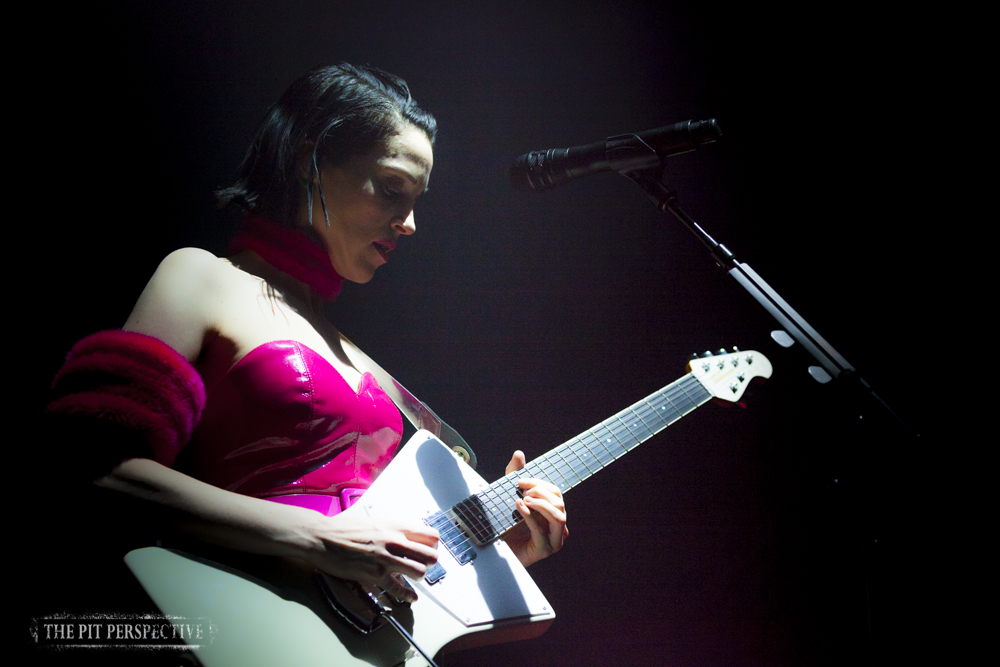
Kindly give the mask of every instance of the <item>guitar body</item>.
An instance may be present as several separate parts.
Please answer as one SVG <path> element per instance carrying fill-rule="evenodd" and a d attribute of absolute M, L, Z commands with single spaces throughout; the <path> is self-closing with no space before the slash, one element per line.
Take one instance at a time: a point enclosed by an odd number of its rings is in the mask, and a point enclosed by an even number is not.
<path fill-rule="evenodd" d="M 428 663 L 388 624 L 365 635 L 353 628 L 333 610 L 312 569 L 300 561 L 225 552 L 218 562 L 178 551 L 152 547 L 131 551 L 124 560 L 159 609 L 168 616 L 202 620 L 206 636 L 188 641 L 205 667 L 300 665 L 418 667 Z M 537 636 L 546 630 L 555 617 L 550 605 L 502 539 L 486 547 L 477 547 L 475 560 L 460 565 L 443 546 L 437 554 L 446 574 L 438 582 L 409 581 L 420 597 L 411 607 L 397 606 L 392 614 L 428 654 Z M 418 431 L 359 501 L 346 512 L 420 521 L 488 487 L 487 483 L 428 431 Z M 324 577 L 326 584 L 345 597 L 353 594 L 336 579 Z"/>
<path fill-rule="evenodd" d="M 423 580 L 410 582 L 421 598 L 411 607 L 396 605 L 391 614 L 430 656 L 444 651 L 537 636 L 555 619 L 551 607 L 504 542 L 495 538 L 517 523 L 514 499 L 520 478 L 533 477 L 550 481 L 564 493 L 711 399 L 736 403 L 753 379 L 771 377 L 772 366 L 765 356 L 753 350 L 731 353 L 707 354 L 690 362 L 688 374 L 504 477 L 489 485 L 428 431 L 418 431 L 366 493 L 347 512 L 428 522 L 442 533 L 438 556 L 445 575 L 431 571 Z M 394 629 L 387 626 L 364 635 L 343 619 L 364 600 L 349 584 L 324 575 L 318 578 L 304 562 L 226 553 L 212 561 L 168 549 L 146 548 L 128 553 L 126 563 L 164 614 L 210 623 L 212 637 L 191 641 L 205 667 L 296 665 L 364 665 L 420 667 L 427 664 Z M 329 602 L 331 597 L 343 603 L 336 612 Z"/>

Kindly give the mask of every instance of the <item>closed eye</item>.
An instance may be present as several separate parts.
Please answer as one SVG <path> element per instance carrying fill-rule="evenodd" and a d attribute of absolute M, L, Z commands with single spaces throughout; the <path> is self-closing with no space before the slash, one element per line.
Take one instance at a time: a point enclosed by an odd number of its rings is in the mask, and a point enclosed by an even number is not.
<path fill-rule="evenodd" d="M 397 176 L 390 176 L 384 180 L 381 187 L 383 195 L 389 199 L 396 199 L 407 195 L 405 181 Z"/>

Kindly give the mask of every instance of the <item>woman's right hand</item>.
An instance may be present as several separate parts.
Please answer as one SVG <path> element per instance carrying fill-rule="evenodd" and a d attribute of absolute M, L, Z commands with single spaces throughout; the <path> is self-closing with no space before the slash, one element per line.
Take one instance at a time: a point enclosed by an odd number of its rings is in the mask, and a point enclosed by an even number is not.
<path fill-rule="evenodd" d="M 421 523 L 346 514 L 328 517 L 312 510 L 233 493 L 208 484 L 148 459 L 129 459 L 118 465 L 109 475 L 96 481 L 98 486 L 120 492 L 141 502 L 175 528 L 191 536 L 216 545 L 257 554 L 298 557 L 325 572 L 344 579 L 378 585 L 400 600 L 415 600 L 416 595 L 397 581 L 393 575 L 401 574 L 416 578 L 423 577 L 428 566 L 436 562 L 437 531 Z"/>
<path fill-rule="evenodd" d="M 429 566 L 437 562 L 438 531 L 423 524 L 387 519 L 341 515 L 329 518 L 321 516 L 315 531 L 316 545 L 303 557 L 319 569 L 340 578 L 380 586 L 398 600 L 415 601 L 416 594 L 397 580 L 395 575 L 400 574 L 416 579 L 423 578 Z"/>

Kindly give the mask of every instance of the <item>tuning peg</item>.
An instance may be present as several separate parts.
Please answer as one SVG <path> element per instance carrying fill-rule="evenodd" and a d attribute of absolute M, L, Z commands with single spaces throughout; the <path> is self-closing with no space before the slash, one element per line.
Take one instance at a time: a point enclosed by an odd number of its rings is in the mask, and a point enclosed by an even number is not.
<path fill-rule="evenodd" d="M 700 358 L 700 354 L 696 352 L 694 353 L 692 353 L 690 357 L 690 360 L 696 360 Z"/>
<path fill-rule="evenodd" d="M 720 348 L 716 353 L 716 354 L 721 355 L 726 355 L 727 353 L 728 352 L 724 349 L 726 348 Z"/>
<path fill-rule="evenodd" d="M 734 345 L 732 349 L 733 353 L 738 353 L 739 351 L 738 347 Z"/>
<path fill-rule="evenodd" d="M 701 354 L 701 358 L 705 358 L 714 356 L 712 352 L 707 350 Z"/>

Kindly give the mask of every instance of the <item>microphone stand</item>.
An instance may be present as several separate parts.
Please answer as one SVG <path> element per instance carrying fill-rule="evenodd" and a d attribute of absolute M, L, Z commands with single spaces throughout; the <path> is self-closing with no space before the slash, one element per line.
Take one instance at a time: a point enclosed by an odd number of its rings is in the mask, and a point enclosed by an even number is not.
<path fill-rule="evenodd" d="M 663 167 L 621 173 L 639 185 L 662 213 L 670 212 L 708 248 L 713 259 L 769 313 L 793 339 L 804 347 L 819 365 L 810 367 L 809 373 L 817 382 L 825 383 L 838 378 L 843 384 L 850 384 L 873 399 L 897 424 L 915 437 L 920 437 L 883 399 L 876 394 L 868 382 L 858 374 L 855 368 L 810 325 L 755 271 L 748 264 L 739 262 L 728 248 L 715 240 L 679 206 L 677 192 L 661 183 Z M 775 340 L 784 347 L 790 347 L 792 342 L 779 335 Z"/>
<path fill-rule="evenodd" d="M 762 277 L 747 264 L 738 261 L 726 246 L 716 241 L 678 205 L 677 192 L 661 183 L 663 165 L 640 170 L 619 172 L 639 185 L 662 213 L 670 212 L 706 246 L 715 262 L 724 270 L 777 321 L 783 330 L 772 332 L 772 338 L 783 347 L 790 347 L 797 341 L 815 360 L 817 364 L 808 368 L 809 373 L 818 383 L 825 384 L 835 379 L 862 401 L 867 397 L 910 437 L 919 438 L 919 434 L 911 427 L 874 391 L 870 385 L 843 356 L 778 294 Z M 868 525 L 863 549 L 869 656 L 876 659 L 884 632 L 882 582 L 872 579 L 876 565 L 876 538 L 874 526 Z M 870 506 L 872 490 L 868 490 L 864 503 Z M 875 600 L 874 610 L 878 613 L 873 624 L 873 596 Z"/>

